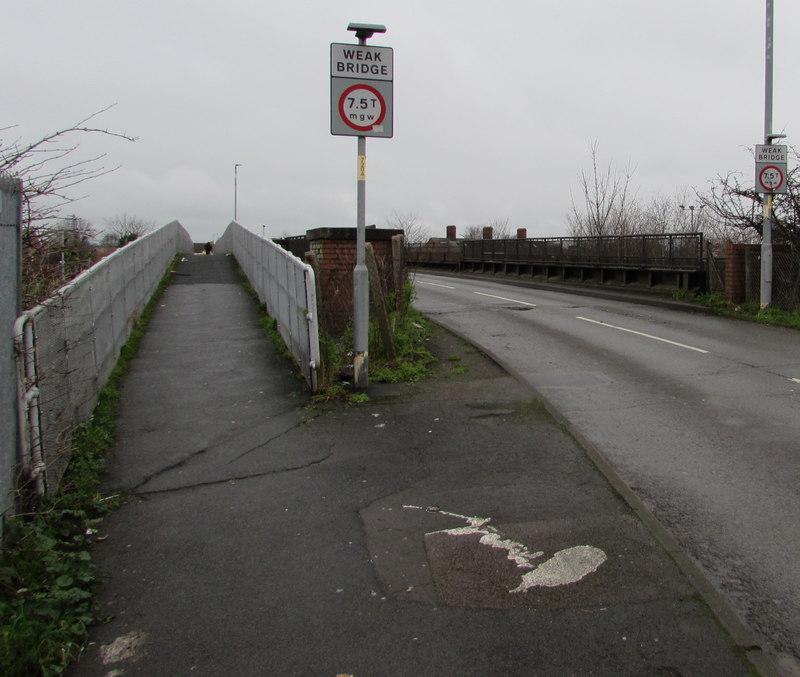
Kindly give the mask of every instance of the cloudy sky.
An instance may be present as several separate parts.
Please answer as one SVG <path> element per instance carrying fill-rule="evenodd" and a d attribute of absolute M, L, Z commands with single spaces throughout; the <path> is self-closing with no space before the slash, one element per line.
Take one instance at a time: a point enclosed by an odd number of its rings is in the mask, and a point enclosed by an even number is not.
<path fill-rule="evenodd" d="M 369 41 L 394 48 L 394 138 L 367 140 L 367 222 L 387 227 L 397 214 L 411 214 L 438 236 L 449 223 L 461 228 L 507 219 L 510 227 L 528 227 L 529 237 L 566 234 L 565 216 L 579 191 L 578 174 L 590 164 L 589 146 L 596 142 L 601 165 L 634 172 L 632 184 L 641 199 L 703 187 L 718 174 L 738 169 L 750 177 L 754 166 L 747 149 L 762 140 L 764 131 L 764 44 L 765 0 L 415 0 L 276 0 L 210 2 L 206 0 L 27 0 L 3 16 L 4 63 L 0 127 L 18 125 L 0 138 L 33 140 L 115 103 L 96 123 L 139 138 L 135 143 L 102 136 L 79 138 L 81 157 L 106 152 L 105 164 L 122 168 L 81 188 L 86 197 L 69 209 L 102 229 L 106 219 L 125 213 L 162 224 L 178 218 L 198 242 L 220 235 L 234 213 L 234 164 L 238 164 L 238 220 L 249 229 L 272 236 L 299 234 L 312 227 L 355 225 L 356 138 L 330 135 L 330 42 L 356 42 L 349 22 L 384 23 L 388 32 Z M 800 2 L 775 0 L 775 66 L 774 131 L 786 133 L 792 144 L 800 118 L 800 92 L 794 72 L 800 63 Z"/>

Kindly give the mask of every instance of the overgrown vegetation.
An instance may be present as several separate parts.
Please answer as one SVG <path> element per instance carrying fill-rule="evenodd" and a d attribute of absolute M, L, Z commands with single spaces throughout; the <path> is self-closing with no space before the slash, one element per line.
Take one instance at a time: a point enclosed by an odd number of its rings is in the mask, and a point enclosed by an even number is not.
<path fill-rule="evenodd" d="M 416 292 L 411 281 L 405 281 L 402 299 L 396 299 L 393 294 L 387 296 L 386 309 L 393 340 L 392 349 L 386 346 L 378 322 L 372 312 L 369 328 L 369 381 L 389 383 L 418 381 L 427 374 L 429 364 L 434 358 L 424 345 L 431 334 L 428 320 L 411 306 Z M 321 351 L 324 364 L 324 391 L 341 389 L 342 374 L 347 374 L 351 367 L 353 338 L 352 332 L 350 328 L 337 338 L 326 334 L 321 340 Z"/>
<path fill-rule="evenodd" d="M 21 677 L 64 674 L 69 663 L 79 656 L 87 639 L 89 626 L 99 619 L 95 596 L 96 581 L 91 552 L 93 544 L 101 538 L 97 529 L 104 515 L 118 505 L 120 496 L 103 496 L 100 487 L 106 452 L 113 442 L 120 383 L 137 349 L 157 302 L 172 276 L 168 273 L 144 311 L 125 346 L 107 384 L 101 391 L 92 418 L 75 432 L 70 462 L 58 493 L 39 500 L 26 512 L 9 519 L 5 526 L 0 574 L 0 673 L 6 677 Z"/>
<path fill-rule="evenodd" d="M 738 304 L 728 301 L 722 293 L 718 292 L 696 295 L 689 292 L 679 291 L 672 296 L 677 300 L 695 303 L 703 306 L 718 314 L 730 317 L 734 317 L 768 325 L 800 329 L 800 311 L 787 311 L 772 307 L 767 308 L 762 310 L 758 302 L 749 302 Z"/>

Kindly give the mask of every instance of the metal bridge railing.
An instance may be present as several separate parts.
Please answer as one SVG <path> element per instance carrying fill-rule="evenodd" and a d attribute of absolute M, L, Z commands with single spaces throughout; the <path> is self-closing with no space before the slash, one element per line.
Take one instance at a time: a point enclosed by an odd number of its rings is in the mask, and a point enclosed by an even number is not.
<path fill-rule="evenodd" d="M 493 240 L 460 240 L 462 261 L 470 261 L 510 263 L 540 263 L 619 266 L 672 269 L 688 269 L 703 268 L 703 246 L 701 233 L 679 233 L 677 234 L 586 237 L 541 238 Z M 418 248 L 420 257 L 425 257 L 425 244 Z"/>
<path fill-rule="evenodd" d="M 680 233 L 678 234 L 587 237 L 542 238 L 485 240 L 432 241 L 424 244 L 410 245 L 406 248 L 408 261 L 412 263 L 425 263 L 456 264 L 468 262 L 604 266 L 613 266 L 685 270 L 703 269 L 703 239 L 701 233 Z"/>
<path fill-rule="evenodd" d="M 22 469 L 39 494 L 55 491 L 69 460 L 72 433 L 77 426 L 90 418 L 98 396 L 117 360 L 121 349 L 129 337 L 135 321 L 148 303 L 174 256 L 179 252 L 191 252 L 191 237 L 179 222 L 175 221 L 134 241 L 105 258 L 60 289 L 43 303 L 25 312 L 17 319 L 14 329 L 18 378 L 18 409 L 20 420 Z"/>
<path fill-rule="evenodd" d="M 310 388 L 316 392 L 318 388 L 318 372 L 320 364 L 319 334 L 315 275 L 312 267 L 273 242 L 249 231 L 236 222 L 232 222 L 217 242 L 215 248 L 219 252 L 229 252 L 234 255 L 270 316 L 276 319 L 278 329 L 287 347 L 292 354 Z"/>

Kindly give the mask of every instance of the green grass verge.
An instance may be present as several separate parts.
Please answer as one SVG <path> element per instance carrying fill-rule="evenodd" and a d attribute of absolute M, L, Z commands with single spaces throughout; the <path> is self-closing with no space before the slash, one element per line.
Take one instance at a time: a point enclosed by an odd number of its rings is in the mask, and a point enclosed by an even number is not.
<path fill-rule="evenodd" d="M 81 654 L 87 640 L 89 626 L 100 619 L 96 605 L 96 579 L 91 550 L 97 539 L 97 526 L 103 516 L 119 504 L 120 496 L 103 496 L 100 489 L 105 453 L 113 443 L 120 384 L 138 347 L 158 300 L 171 279 L 174 261 L 135 326 L 105 387 L 101 390 L 92 418 L 74 432 L 71 458 L 58 493 L 41 499 L 31 512 L 8 519 L 4 529 L 0 570 L 0 673 L 6 677 L 65 674 L 68 664 Z"/>
<path fill-rule="evenodd" d="M 677 292 L 672 296 L 677 300 L 694 303 L 703 306 L 720 315 L 742 319 L 768 325 L 800 329 L 800 310 L 787 311 L 772 307 L 761 310 L 760 304 L 754 302 L 735 304 L 725 299 L 724 295 L 719 292 L 709 293 L 696 296 L 687 292 Z"/>

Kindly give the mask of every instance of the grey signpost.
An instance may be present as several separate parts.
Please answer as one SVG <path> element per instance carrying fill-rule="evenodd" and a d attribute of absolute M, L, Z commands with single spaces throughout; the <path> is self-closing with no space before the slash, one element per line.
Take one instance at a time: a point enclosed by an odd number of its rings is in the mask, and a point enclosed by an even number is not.
<path fill-rule="evenodd" d="M 773 195 L 787 193 L 786 177 L 787 173 L 787 146 L 773 144 L 774 139 L 784 138 L 785 134 L 772 134 L 773 82 L 773 25 L 774 9 L 773 0 L 766 0 L 765 71 L 765 90 L 764 145 L 756 145 L 755 154 L 756 166 L 755 179 L 755 191 L 765 194 L 762 223 L 760 301 L 761 308 L 767 308 L 772 302 L 773 254 L 772 240 L 773 218 Z"/>
<path fill-rule="evenodd" d="M 366 41 L 376 33 L 386 33 L 384 25 L 351 23 L 347 30 L 354 31 L 359 41 L 357 45 L 337 43 L 331 44 L 331 131 L 332 135 L 357 136 L 357 220 L 356 263 L 353 275 L 354 386 L 360 388 L 368 386 L 368 372 L 369 278 L 365 260 L 366 198 L 366 137 L 391 138 L 393 134 L 393 50 L 387 47 L 367 46 Z"/>

